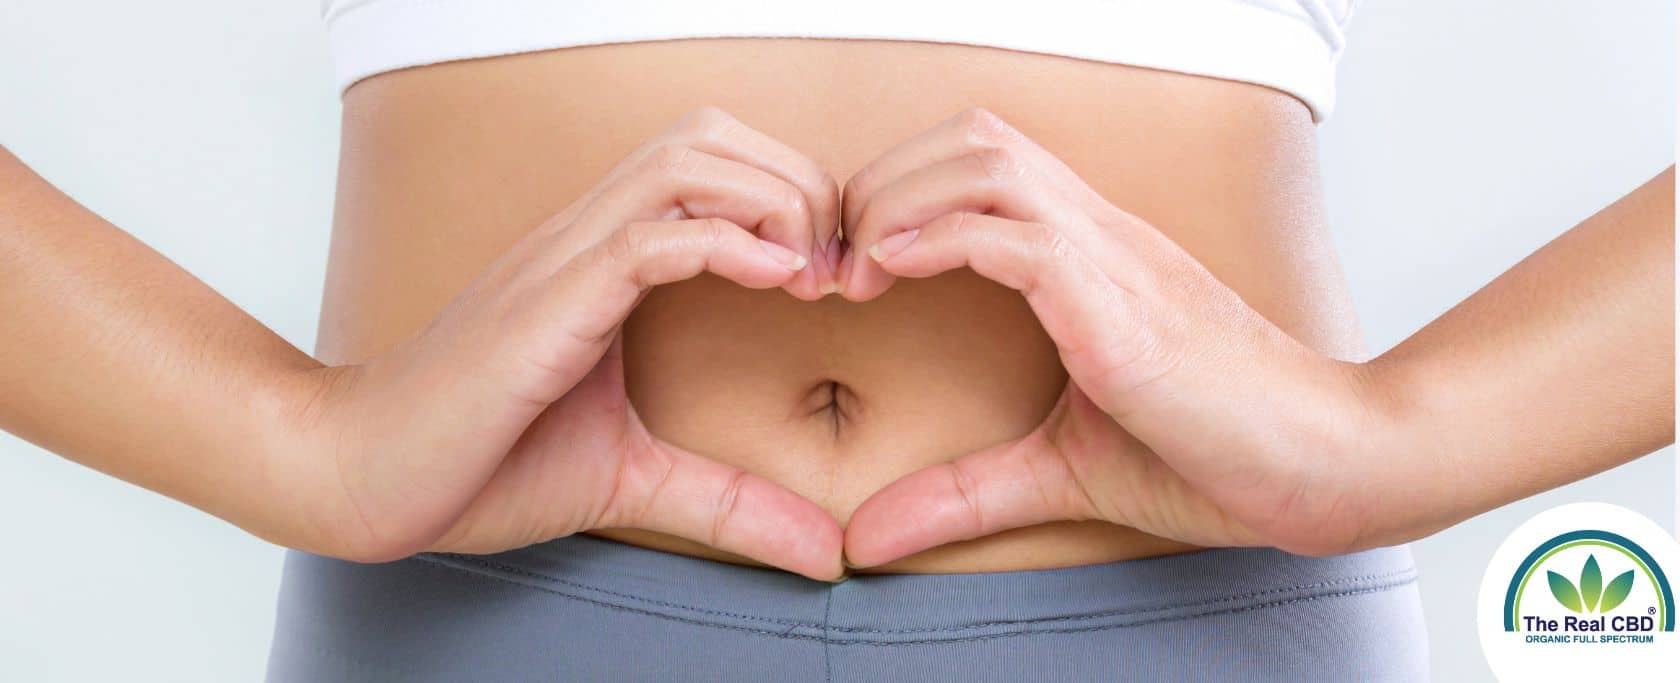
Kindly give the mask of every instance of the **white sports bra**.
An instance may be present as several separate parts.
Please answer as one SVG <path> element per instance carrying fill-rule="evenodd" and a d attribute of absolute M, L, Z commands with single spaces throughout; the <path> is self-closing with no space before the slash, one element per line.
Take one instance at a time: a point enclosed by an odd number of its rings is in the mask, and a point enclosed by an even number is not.
<path fill-rule="evenodd" d="M 340 92 L 360 79 L 386 71 L 434 63 L 574 46 L 705 37 L 789 37 L 909 40 L 987 46 L 1152 68 L 1254 83 L 1282 90 L 1307 103 L 1315 121 L 1323 121 L 1333 105 L 1335 65 L 1343 49 L 1345 24 L 1359 0 L 1044 0 L 1036 2 L 877 0 L 846 0 L 837 4 L 774 0 L 718 0 L 686 2 L 675 0 L 321 0 Z"/>

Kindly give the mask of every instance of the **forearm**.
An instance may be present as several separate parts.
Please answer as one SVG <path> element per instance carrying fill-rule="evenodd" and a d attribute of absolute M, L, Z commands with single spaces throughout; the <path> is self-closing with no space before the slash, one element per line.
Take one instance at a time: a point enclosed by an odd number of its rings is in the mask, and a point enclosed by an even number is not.
<path fill-rule="evenodd" d="M 1376 504 L 1376 515 L 1389 517 L 1372 543 L 1413 539 L 1491 508 L 1591 475 L 1655 450 L 1674 441 L 1674 172 L 1672 168 L 1550 243 L 1365 368 L 1374 388 L 1371 405 L 1381 427 L 1367 431 L 1362 450 L 1372 456 L 1357 495 Z"/>
<path fill-rule="evenodd" d="M 957 118 L 922 146 L 901 145 L 899 155 L 898 180 L 848 196 L 862 217 L 845 234 L 864 241 L 873 260 L 893 277 L 930 277 L 962 266 L 1022 293 L 1059 351 L 1070 380 L 1068 392 L 1039 429 L 1024 438 L 907 475 L 860 505 L 847 526 L 849 556 L 880 563 L 944 542 L 1057 519 L 1101 519 L 1202 545 L 1268 545 L 1306 554 L 1333 554 L 1412 540 L 1495 506 L 1599 472 L 1674 440 L 1673 168 L 1558 239 L 1388 353 L 1364 364 L 1332 359 L 1288 336 L 1155 227 L 1083 190 L 1070 168 L 982 111 Z"/>
<path fill-rule="evenodd" d="M 305 395 L 306 378 L 321 366 L 173 263 L 71 200 L 0 148 L 0 313 L 0 388 L 0 427 L 79 463 L 187 502 L 262 536 L 289 544 L 306 544 L 312 523 L 304 508 L 287 505 L 288 498 L 305 494 L 291 470 L 276 451 L 279 426 Z"/>

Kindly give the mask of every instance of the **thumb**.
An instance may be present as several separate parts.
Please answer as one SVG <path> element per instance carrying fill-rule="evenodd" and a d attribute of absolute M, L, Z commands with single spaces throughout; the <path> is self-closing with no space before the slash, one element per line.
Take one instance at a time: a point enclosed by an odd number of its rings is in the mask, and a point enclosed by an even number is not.
<path fill-rule="evenodd" d="M 763 478 L 654 439 L 649 448 L 638 448 L 623 465 L 615 488 L 597 527 L 622 527 L 646 529 L 687 539 L 819 580 L 832 580 L 841 575 L 842 532 L 837 521 L 815 503 Z"/>
<path fill-rule="evenodd" d="M 881 565 L 933 547 L 1051 521 L 1093 519 L 1097 513 L 1061 450 L 1039 429 L 1021 439 L 978 451 L 956 460 L 924 468 L 895 481 L 865 500 L 854 512 L 845 530 L 845 559 L 850 566 L 867 567 Z"/>

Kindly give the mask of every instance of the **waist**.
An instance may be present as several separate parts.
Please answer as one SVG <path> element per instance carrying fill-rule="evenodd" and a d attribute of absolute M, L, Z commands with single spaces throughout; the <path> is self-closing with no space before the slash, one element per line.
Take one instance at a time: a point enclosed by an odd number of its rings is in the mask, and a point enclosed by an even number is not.
<path fill-rule="evenodd" d="M 1408 589 L 1418 574 L 1408 546 L 1395 546 L 1330 557 L 1304 557 L 1269 548 L 1212 549 L 1141 561 L 1107 562 L 1060 570 L 926 576 L 855 576 L 832 585 L 792 575 L 693 559 L 579 536 L 489 556 L 427 553 L 407 561 L 411 564 L 439 566 L 620 607 L 718 626 L 771 630 L 779 636 L 823 639 L 839 645 L 895 645 L 932 644 L 1035 633 L 1062 633 L 1133 627 L 1164 621 L 1192 620 L 1289 605 L 1298 602 Z"/>
<path fill-rule="evenodd" d="M 427 554 L 386 564 L 355 564 L 295 552 L 288 554 L 268 671 L 270 681 L 410 681 L 554 678 L 562 680 L 1105 680 L 1125 675 L 1161 680 L 1428 680 L 1427 639 L 1410 551 L 1405 546 L 1311 559 L 1263 548 L 1222 549 L 1056 570 L 932 576 L 860 576 L 832 585 L 784 573 L 699 560 L 583 537 L 573 537 L 490 556 Z"/>
<path fill-rule="evenodd" d="M 1332 355 L 1358 355 L 1357 333 L 1319 212 L 1312 126 L 1307 108 L 1287 95 L 1254 85 L 984 48 L 866 41 L 704 40 L 569 49 L 395 71 L 361 82 L 347 92 L 338 210 L 318 354 L 331 363 L 367 357 L 419 329 L 478 272 L 519 236 L 587 190 L 622 156 L 697 105 L 714 104 L 812 157 L 841 182 L 887 147 L 970 105 L 985 105 L 1059 156 L 1109 200 L 1161 228 L 1284 330 Z M 903 474 L 1028 432 L 1048 411 L 1065 381 L 1056 353 L 1019 296 L 965 271 L 923 281 L 901 281 L 881 300 L 799 302 L 778 291 L 749 291 L 707 277 L 654 290 L 625 326 L 626 377 L 632 402 L 654 435 L 772 479 L 823 505 L 843 521 L 870 493 Z M 1181 551 L 1181 545 L 1108 524 L 1068 523 L 1011 532 L 907 558 L 889 571 L 993 571 L 1087 564 Z M 652 534 L 614 530 L 604 535 L 677 552 L 716 556 L 703 548 Z"/>

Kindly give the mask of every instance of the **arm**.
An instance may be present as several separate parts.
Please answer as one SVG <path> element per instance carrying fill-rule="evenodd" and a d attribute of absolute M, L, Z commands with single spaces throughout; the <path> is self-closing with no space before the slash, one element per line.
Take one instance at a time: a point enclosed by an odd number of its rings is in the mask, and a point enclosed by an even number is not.
<path fill-rule="evenodd" d="M 1357 450 L 1367 479 L 1384 482 L 1367 490 L 1380 510 L 1406 510 L 1394 526 L 1361 540 L 1361 545 L 1392 543 L 1419 537 L 1484 511 L 1612 468 L 1675 441 L 1674 171 L 1672 167 L 1542 248 L 1417 333 L 1367 365 L 1368 399 L 1377 423 Z"/>
<path fill-rule="evenodd" d="M 942 543 L 1058 519 L 1101 519 L 1200 545 L 1271 545 L 1306 554 L 1335 553 L 1415 539 L 1492 507 L 1590 475 L 1672 442 L 1674 435 L 1673 169 L 1555 241 L 1392 351 L 1367 364 L 1340 362 L 1301 345 L 1263 318 L 1158 230 L 1104 201 L 1050 154 L 990 114 L 971 111 L 884 155 L 858 176 L 896 179 L 847 187 L 847 230 L 875 258 L 854 260 L 844 279 L 849 299 L 876 296 L 893 277 L 926 277 L 961 266 L 1021 291 L 1059 350 L 1071 384 L 1041 427 L 1025 437 L 905 476 L 861 504 L 847 527 L 846 554 L 855 565 L 875 565 Z"/>
<path fill-rule="evenodd" d="M 281 425 L 307 399 L 322 367 L 171 262 L 62 194 L 7 151 L 0 150 L 0 313 L 0 387 L 0 427 L 77 462 L 194 505 L 271 540 L 317 549 L 334 545 L 280 511 L 313 509 L 294 498 L 310 490 L 289 479 L 277 458 L 268 445 L 282 442 Z"/>
<path fill-rule="evenodd" d="M 750 288 L 782 287 L 807 298 L 820 297 L 816 225 L 834 226 L 838 190 L 813 161 L 716 110 L 701 110 L 635 151 L 592 190 L 508 249 L 419 333 L 366 363 L 327 368 L 291 346 L 176 266 L 60 193 L 9 154 L 0 153 L 0 391 L 0 427 L 84 464 L 189 503 L 274 543 L 353 560 L 382 562 L 425 550 L 492 553 L 595 528 L 630 527 L 664 532 L 822 579 L 839 573 L 840 529 L 829 514 L 783 487 L 659 440 L 641 425 L 623 392 L 619 326 L 650 288 L 709 272 Z"/>

